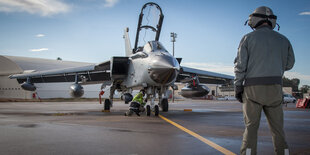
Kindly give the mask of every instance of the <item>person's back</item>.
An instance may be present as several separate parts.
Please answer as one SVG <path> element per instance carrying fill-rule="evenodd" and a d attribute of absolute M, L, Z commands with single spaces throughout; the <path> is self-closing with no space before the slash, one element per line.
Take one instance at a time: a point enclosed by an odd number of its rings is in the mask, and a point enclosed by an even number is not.
<path fill-rule="evenodd" d="M 247 67 L 248 71 L 245 78 L 247 79 L 255 77 L 277 77 L 282 78 L 284 71 L 293 68 L 292 63 L 287 63 L 289 53 L 288 49 L 292 48 L 290 43 L 286 37 L 273 30 L 272 30 L 270 26 L 263 26 L 259 28 L 245 36 L 246 37 L 245 41 L 247 42 L 248 54 L 249 55 Z"/>

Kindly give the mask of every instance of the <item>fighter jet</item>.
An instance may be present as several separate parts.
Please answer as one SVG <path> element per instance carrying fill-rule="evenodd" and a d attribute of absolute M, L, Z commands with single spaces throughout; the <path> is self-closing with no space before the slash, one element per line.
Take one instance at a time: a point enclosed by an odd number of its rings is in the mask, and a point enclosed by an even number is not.
<path fill-rule="evenodd" d="M 146 110 L 147 116 L 150 116 L 152 110 L 154 112 L 156 117 L 159 113 L 159 106 L 164 112 L 168 111 L 168 97 L 167 92 L 170 87 L 177 89 L 174 83 L 189 77 L 194 74 L 202 81 L 206 83 L 210 83 L 225 84 L 230 83 L 233 78 L 232 76 L 194 69 L 180 66 L 181 58 L 176 58 L 170 54 L 167 50 L 159 41 L 160 34 L 164 16 L 160 7 L 158 4 L 150 2 L 145 4 L 142 8 L 139 18 L 134 49 L 133 47 L 132 49 L 128 33 L 130 28 L 125 28 L 124 35 L 126 56 L 122 57 L 113 57 L 109 60 L 99 64 L 80 67 L 69 68 L 41 71 L 24 74 L 18 74 L 9 76 L 11 79 L 16 78 L 23 89 L 31 91 L 36 90 L 35 83 L 69 82 L 74 82 L 70 88 L 72 97 L 81 97 L 84 93 L 82 85 L 87 84 L 93 84 L 102 83 L 102 88 L 110 86 L 110 97 L 104 101 L 104 110 L 110 110 L 113 102 L 113 95 L 116 90 L 122 94 L 122 99 L 127 103 L 131 102 L 133 89 L 144 89 L 147 95 L 148 103 L 147 101 Z M 143 22 L 145 18 L 144 14 L 151 11 L 145 11 L 149 8 L 152 8 L 158 11 L 158 21 L 154 26 Z M 144 30 L 150 30 L 156 34 L 154 38 L 146 42 L 144 46 L 139 46 L 140 42 L 139 37 Z M 157 96 L 159 103 L 154 101 Z"/>

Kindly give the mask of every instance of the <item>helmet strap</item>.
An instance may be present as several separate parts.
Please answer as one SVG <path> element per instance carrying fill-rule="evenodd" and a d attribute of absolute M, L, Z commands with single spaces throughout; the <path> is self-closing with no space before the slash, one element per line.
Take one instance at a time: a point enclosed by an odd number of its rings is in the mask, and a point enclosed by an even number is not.
<path fill-rule="evenodd" d="M 243 25 L 246 26 L 249 20 L 246 20 L 245 24 Z M 254 29 L 250 26 L 253 31 Z"/>
<path fill-rule="evenodd" d="M 278 32 L 280 30 L 280 26 L 277 22 L 276 24 L 278 27 Z"/>
<path fill-rule="evenodd" d="M 244 24 L 244 26 L 246 26 L 249 20 L 246 20 Z"/>

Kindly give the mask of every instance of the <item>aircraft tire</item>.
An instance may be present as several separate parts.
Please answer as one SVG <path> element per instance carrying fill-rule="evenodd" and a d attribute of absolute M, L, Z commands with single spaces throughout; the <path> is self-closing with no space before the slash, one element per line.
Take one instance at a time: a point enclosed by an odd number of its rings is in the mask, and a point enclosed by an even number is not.
<path fill-rule="evenodd" d="M 159 109 L 158 105 L 155 105 L 154 109 L 155 111 L 155 116 L 158 116 L 159 114 Z"/>
<path fill-rule="evenodd" d="M 161 107 L 163 112 L 168 112 L 169 107 L 168 100 L 169 99 L 162 99 Z"/>
<path fill-rule="evenodd" d="M 151 112 L 151 110 L 150 105 L 147 105 L 146 108 L 147 116 L 150 116 Z"/>
<path fill-rule="evenodd" d="M 104 110 L 110 110 L 111 103 L 109 99 L 105 99 L 104 106 Z"/>

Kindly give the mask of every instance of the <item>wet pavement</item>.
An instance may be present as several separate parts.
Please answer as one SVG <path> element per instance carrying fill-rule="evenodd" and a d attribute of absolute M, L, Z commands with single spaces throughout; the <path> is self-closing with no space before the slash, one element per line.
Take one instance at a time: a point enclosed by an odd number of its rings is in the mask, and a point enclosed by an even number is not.
<path fill-rule="evenodd" d="M 110 112 L 105 113 L 101 112 L 103 106 L 95 102 L 0 102 L 0 154 L 100 154 L 119 155 L 170 154 L 222 154 L 220 151 L 201 141 L 160 118 L 153 115 L 149 117 L 144 114 L 139 117 L 135 115 L 126 118 L 123 114 L 129 107 L 121 102 L 115 102 L 113 107 Z M 169 112 L 161 112 L 160 114 L 166 118 L 236 154 L 239 154 L 240 147 L 244 128 L 241 104 L 234 101 L 183 100 L 170 103 Z M 288 107 L 284 107 L 285 125 L 285 131 L 291 154 L 310 154 L 310 113 L 309 109 L 296 109 L 294 104 L 290 103 Z M 262 116 L 259 133 L 258 144 L 258 154 L 273 154 L 273 149 L 271 136 L 265 116 Z M 190 109 L 193 111 L 184 111 L 184 109 Z"/>

